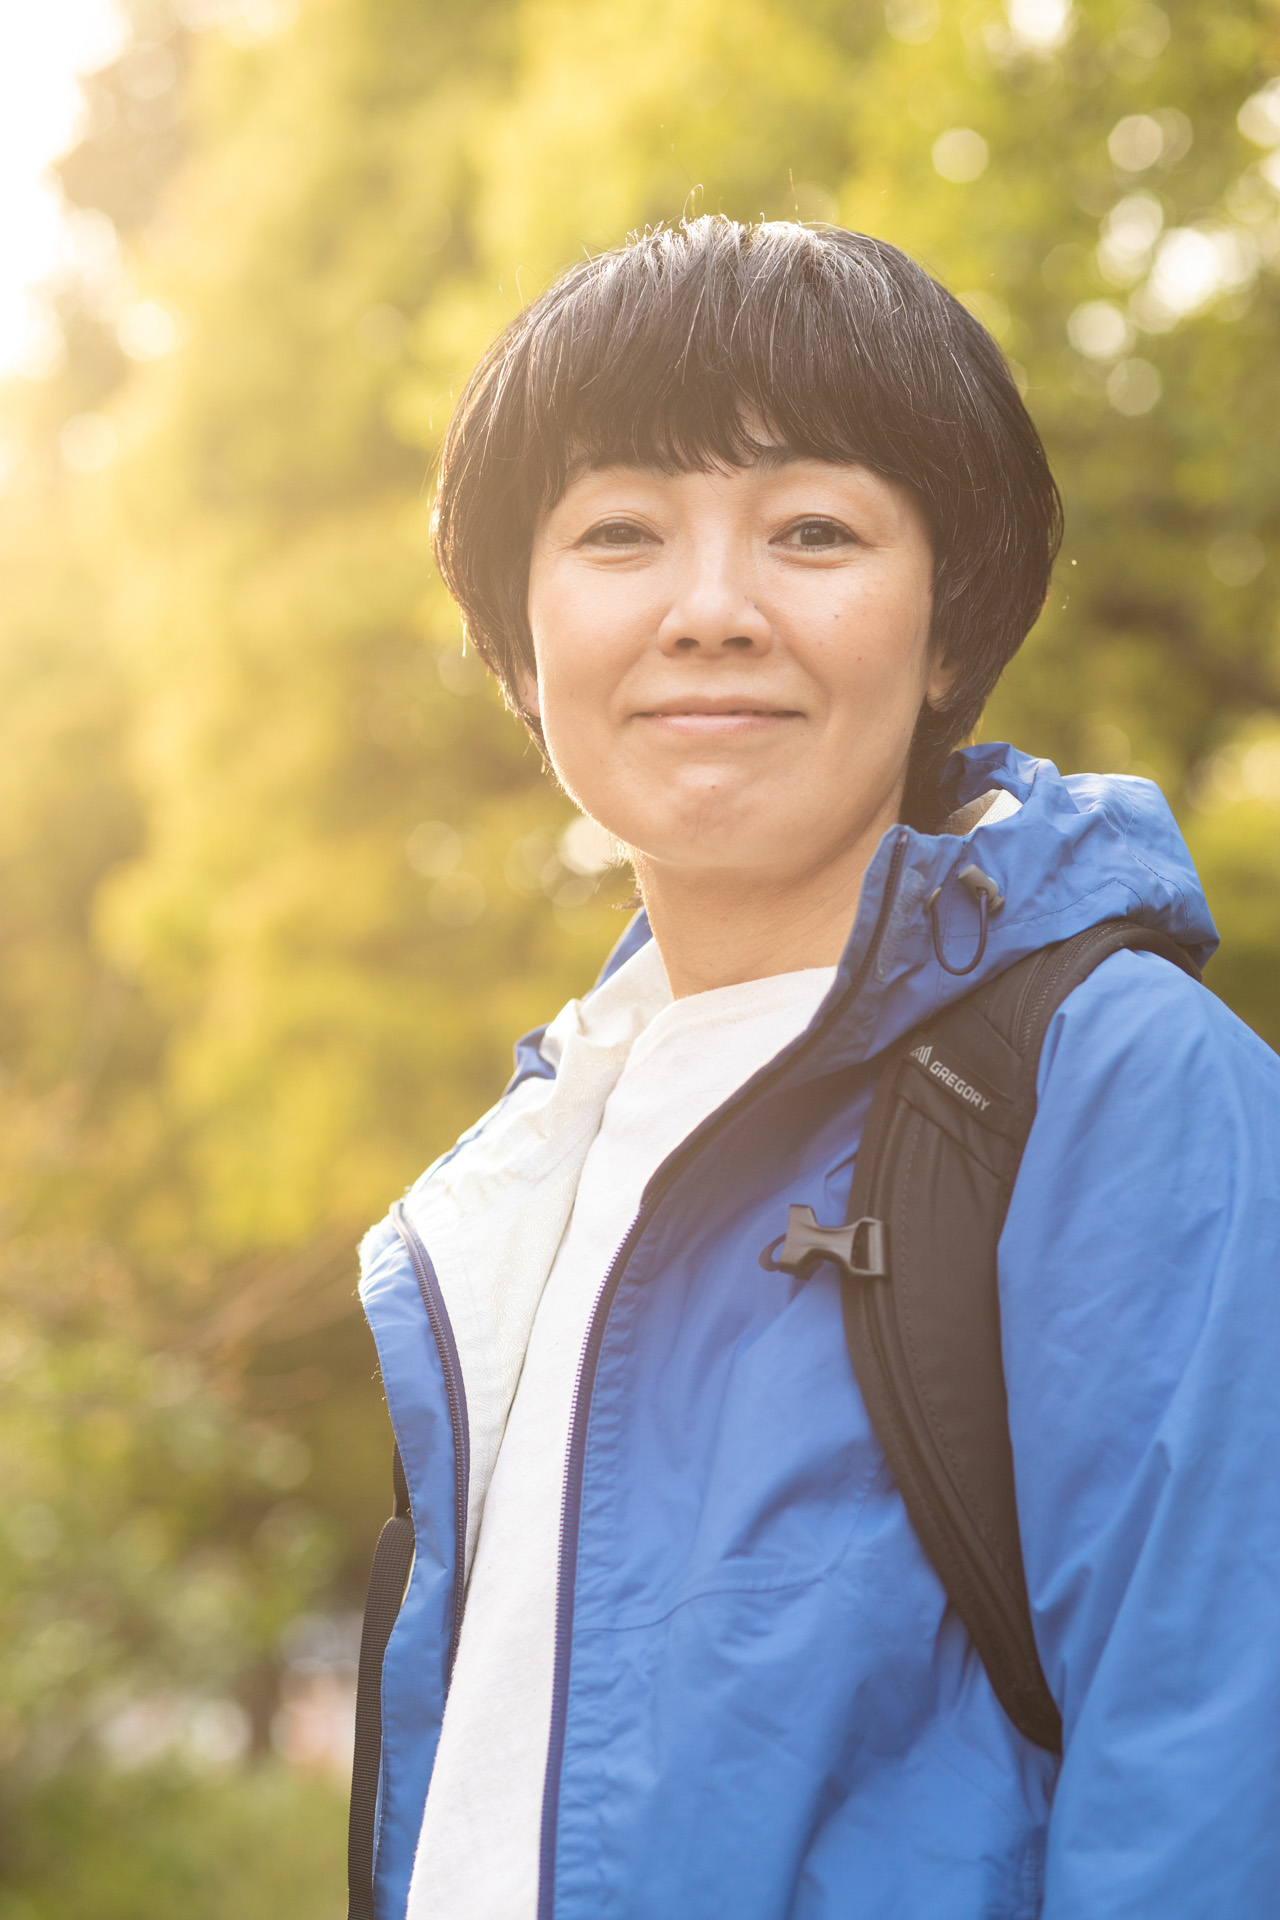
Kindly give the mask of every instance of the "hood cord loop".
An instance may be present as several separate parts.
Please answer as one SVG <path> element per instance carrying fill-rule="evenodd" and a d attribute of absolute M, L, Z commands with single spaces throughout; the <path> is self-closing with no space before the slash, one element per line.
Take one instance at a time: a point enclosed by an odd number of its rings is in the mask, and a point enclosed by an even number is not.
<path fill-rule="evenodd" d="M 984 958 L 987 946 L 990 915 L 1003 907 L 1004 898 L 994 880 L 973 864 L 963 869 L 957 877 L 976 902 L 979 914 L 979 933 L 977 949 L 967 966 L 952 966 L 944 954 L 938 915 L 938 901 L 943 888 L 937 887 L 928 900 L 934 952 L 938 962 L 945 972 L 955 977 L 964 977 L 974 972 Z"/>

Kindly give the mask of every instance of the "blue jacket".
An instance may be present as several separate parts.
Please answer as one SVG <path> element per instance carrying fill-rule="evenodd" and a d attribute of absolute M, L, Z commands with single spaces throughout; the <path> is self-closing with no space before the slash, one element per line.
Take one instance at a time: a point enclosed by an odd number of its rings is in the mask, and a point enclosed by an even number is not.
<path fill-rule="evenodd" d="M 809 1028 L 693 1134 L 657 1174 L 599 1300 L 584 1355 L 566 1482 L 554 1705 L 544 1810 L 540 1920 L 1153 1920 L 1275 1920 L 1280 1886 L 1280 1061 L 1209 992 L 1153 954 L 1110 957 L 1054 1017 L 1040 1063 L 1039 1106 L 999 1249 L 1003 1334 L 1022 1538 L 1041 1661 L 1065 1721 L 1061 1761 L 1014 1731 L 911 1528 L 852 1378 L 833 1268 L 804 1281 L 759 1267 L 793 1200 L 840 1220 L 883 1048 L 939 1007 L 1032 950 L 1114 916 L 1164 928 L 1205 960 L 1217 939 L 1188 854 L 1163 799 L 1143 780 L 1074 777 L 1001 746 L 963 754 L 955 803 L 1003 786 L 1022 810 L 963 838 L 893 828 L 872 862 L 836 984 Z M 493 1372 L 465 1252 L 536 1222 L 540 1174 L 512 1199 L 484 1156 L 554 1075 L 556 1045 L 532 1035 L 502 1102 L 409 1195 L 425 1248 L 423 1283 L 388 1223 L 366 1240 L 362 1292 L 410 1487 L 418 1550 L 408 1591 L 385 1661 L 377 1887 L 378 1920 L 402 1920 L 438 1732 L 466 1553 L 528 1326 L 494 1294 L 491 1343 L 510 1358 Z M 1006 896 L 977 974 L 956 980 L 936 964 L 925 903 L 940 885 L 943 933 L 957 964 L 972 953 L 977 915 L 956 874 L 975 860 Z M 609 968 L 649 937 L 638 920 Z"/>

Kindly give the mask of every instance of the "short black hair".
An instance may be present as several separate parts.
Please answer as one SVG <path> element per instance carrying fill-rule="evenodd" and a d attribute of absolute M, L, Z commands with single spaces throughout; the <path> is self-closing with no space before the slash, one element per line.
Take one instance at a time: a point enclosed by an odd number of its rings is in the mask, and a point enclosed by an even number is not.
<path fill-rule="evenodd" d="M 483 355 L 457 405 L 443 445 L 433 524 L 434 555 L 477 651 L 498 676 L 517 711 L 516 675 L 534 659 L 527 615 L 528 570 L 535 525 L 579 466 L 629 463 L 674 472 L 750 464 L 765 442 L 797 456 L 858 463 L 910 488 L 926 514 L 934 555 L 933 639 L 956 674 L 945 701 L 921 713 L 913 743 L 902 817 L 926 829 L 939 823 L 938 782 L 945 758 L 972 730 L 995 683 L 1042 608 L 1062 530 L 1062 506 L 1043 446 L 997 343 L 963 305 L 902 251 L 878 239 L 833 227 L 774 222 L 745 225 L 715 214 L 651 231 L 571 268 L 513 320 Z"/>

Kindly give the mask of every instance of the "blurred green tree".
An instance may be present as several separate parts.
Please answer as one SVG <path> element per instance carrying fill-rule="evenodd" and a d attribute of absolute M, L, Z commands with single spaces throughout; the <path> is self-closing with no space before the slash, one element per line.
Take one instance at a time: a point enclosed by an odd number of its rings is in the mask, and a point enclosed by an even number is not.
<path fill-rule="evenodd" d="M 192 1232 L 215 1251 L 282 1245 L 375 1210 L 500 1084 L 510 1032 L 587 979 L 610 925 L 569 874 L 558 919 L 536 895 L 567 814 L 490 692 L 470 677 L 454 617 L 428 573 L 422 476 L 466 367 L 494 327 L 567 258 L 693 203 L 752 215 L 838 217 L 892 236 L 924 259 L 989 321 L 1016 360 L 1062 476 L 1071 529 L 1053 604 L 993 708 L 992 722 L 1064 763 L 1150 770 L 1188 807 L 1194 770 L 1280 699 L 1272 565 L 1280 454 L 1255 423 L 1276 408 L 1279 201 L 1245 104 L 1264 90 L 1277 35 L 1273 9 L 1031 4 L 945 9 L 752 2 L 750 9 L 546 0 L 457 11 L 316 2 L 285 37 L 261 48 L 202 46 L 190 160 L 144 259 L 147 282 L 183 316 L 187 346 L 135 383 L 122 410 L 116 620 L 136 694 L 145 849 L 100 897 L 99 920 L 111 959 L 161 1012 L 168 1125 L 185 1133 L 180 1181 L 141 1161 L 136 1231 L 161 1245 Z M 1275 1018 L 1269 998 L 1242 1007 L 1263 1028 Z"/>
<path fill-rule="evenodd" d="M 314 0 L 287 30 L 249 45 L 246 30 L 182 39 L 190 87 L 179 165 L 148 198 L 128 168 L 109 175 L 101 206 L 151 209 L 132 239 L 136 292 L 180 345 L 133 371 L 109 408 L 121 451 L 80 509 L 86 589 L 113 644 L 89 646 L 128 722 L 106 728 L 129 790 L 91 890 L 89 951 L 133 1004 L 138 1054 L 125 1097 L 103 1103 L 99 1149 L 113 1192 L 86 1188 L 85 1208 L 161 1264 L 196 1243 L 215 1261 L 352 1230 L 500 1086 L 510 1033 L 586 981 L 616 922 L 559 841 L 572 817 L 470 659 L 427 561 L 424 476 L 459 381 L 491 330 L 568 257 L 693 204 L 751 215 L 837 217 L 899 239 L 957 289 L 1004 340 L 1050 443 L 1069 504 L 1069 538 L 1051 607 L 994 704 L 990 723 L 1064 762 L 1153 771 L 1187 812 L 1221 803 L 1197 771 L 1280 702 L 1273 565 L 1279 454 L 1255 423 L 1275 408 L 1279 199 L 1268 77 L 1278 31 L 1273 7 L 1203 10 L 1033 0 L 941 10 L 922 0 L 853 8 L 758 0 L 748 9 L 539 0 L 456 9 Z M 84 200 L 99 177 L 84 150 L 63 171 Z M 1266 997 L 1241 1006 L 1264 1029 L 1276 1016 Z"/>

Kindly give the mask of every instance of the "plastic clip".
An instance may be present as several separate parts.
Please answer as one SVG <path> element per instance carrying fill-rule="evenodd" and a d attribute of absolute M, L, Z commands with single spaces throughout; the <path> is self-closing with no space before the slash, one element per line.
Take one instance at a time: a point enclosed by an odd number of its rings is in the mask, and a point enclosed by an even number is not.
<path fill-rule="evenodd" d="M 759 1256 L 760 1266 L 768 1271 L 786 1271 L 807 1279 L 821 1260 L 830 1260 L 848 1276 L 857 1279 L 880 1279 L 888 1277 L 885 1228 L 880 1220 L 867 1216 L 842 1227 L 821 1227 L 811 1206 L 794 1204 L 789 1207 L 787 1233 L 770 1243 Z"/>

